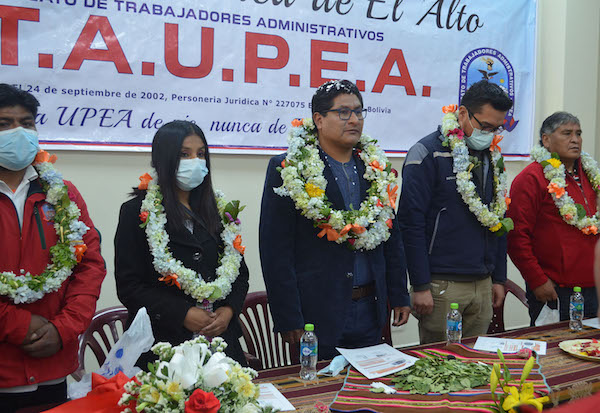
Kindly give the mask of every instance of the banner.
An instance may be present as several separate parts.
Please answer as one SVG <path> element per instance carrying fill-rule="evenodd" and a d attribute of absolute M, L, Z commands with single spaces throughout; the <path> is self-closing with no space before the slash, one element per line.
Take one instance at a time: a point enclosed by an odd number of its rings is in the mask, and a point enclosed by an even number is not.
<path fill-rule="evenodd" d="M 457 102 L 469 85 L 484 78 L 503 87 L 516 102 L 506 118 L 502 152 L 514 159 L 527 156 L 533 140 L 536 2 L 531 0 L 486 1 L 482 0 L 207 0 L 0 0 L 1 80 L 33 93 L 41 102 L 37 124 L 45 147 L 57 149 L 148 150 L 156 129 L 173 119 L 194 120 L 203 130 L 211 147 L 217 152 L 238 153 L 273 153 L 285 150 L 291 119 L 311 116 L 311 98 L 316 88 L 328 79 L 349 79 L 361 89 L 367 114 L 363 131 L 376 138 L 391 156 L 402 156 L 417 140 L 434 131 L 442 119 L 442 106 Z"/>

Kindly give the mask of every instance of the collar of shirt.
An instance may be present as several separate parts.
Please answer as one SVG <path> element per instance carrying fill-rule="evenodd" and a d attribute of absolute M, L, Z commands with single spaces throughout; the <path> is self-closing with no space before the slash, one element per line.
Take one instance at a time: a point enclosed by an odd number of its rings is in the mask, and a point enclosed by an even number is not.
<path fill-rule="evenodd" d="M 8 197 L 13 203 L 16 209 L 20 226 L 22 226 L 24 207 L 31 181 L 32 181 L 38 178 L 38 174 L 34 167 L 30 165 L 26 170 L 22 180 L 17 189 L 13 192 L 9 186 L 4 181 L 0 180 L 0 192 Z"/>

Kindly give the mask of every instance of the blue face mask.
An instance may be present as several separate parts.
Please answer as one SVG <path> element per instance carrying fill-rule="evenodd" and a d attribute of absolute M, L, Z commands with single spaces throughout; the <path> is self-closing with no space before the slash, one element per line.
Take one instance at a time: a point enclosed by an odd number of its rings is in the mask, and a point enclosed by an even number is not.
<path fill-rule="evenodd" d="M 35 130 L 27 129 L 22 127 L 18 127 L 13 129 L 2 131 L 0 133 L 0 166 L 12 171 L 19 171 L 24 169 L 32 163 L 39 150 L 38 134 Z"/>
<path fill-rule="evenodd" d="M 468 147 L 474 150 L 480 151 L 489 148 L 493 140 L 494 134 L 493 132 L 485 132 L 479 129 L 473 127 L 471 122 L 471 124 L 473 131 L 469 137 L 465 137 L 465 141 Z"/>
<path fill-rule="evenodd" d="M 192 159 L 181 159 L 177 173 L 176 180 L 179 188 L 185 191 L 190 191 L 201 185 L 208 172 L 208 170 L 205 159 L 194 158 Z"/>

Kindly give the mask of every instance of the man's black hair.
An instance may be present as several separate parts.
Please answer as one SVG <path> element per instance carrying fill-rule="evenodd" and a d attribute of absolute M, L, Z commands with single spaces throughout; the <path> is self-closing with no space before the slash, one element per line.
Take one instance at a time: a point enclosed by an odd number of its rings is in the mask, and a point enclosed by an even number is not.
<path fill-rule="evenodd" d="M 353 94 L 357 96 L 360 102 L 361 106 L 363 106 L 363 101 L 361 93 L 355 84 L 347 80 L 332 80 L 325 83 L 318 88 L 312 98 L 312 113 L 321 113 L 325 115 L 325 111 L 329 110 L 333 105 L 333 100 L 338 96 L 342 94 Z"/>
<path fill-rule="evenodd" d="M 0 108 L 10 107 L 19 105 L 24 107 L 27 110 L 35 117 L 38 112 L 39 102 L 33 95 L 14 86 L 0 82 Z"/>
<path fill-rule="evenodd" d="M 481 109 L 485 104 L 489 104 L 496 110 L 504 112 L 508 111 L 513 106 L 513 102 L 504 90 L 499 86 L 486 80 L 482 80 L 473 84 L 465 93 L 461 100 L 460 104 L 466 107 L 471 114 L 475 113 L 479 113 Z"/>

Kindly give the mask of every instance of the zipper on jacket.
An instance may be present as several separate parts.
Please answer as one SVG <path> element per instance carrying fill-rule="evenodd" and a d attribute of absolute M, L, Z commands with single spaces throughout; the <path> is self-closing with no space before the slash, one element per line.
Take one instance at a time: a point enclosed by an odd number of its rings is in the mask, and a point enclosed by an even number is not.
<path fill-rule="evenodd" d="M 46 248 L 45 234 L 43 228 L 42 222 L 39 211 L 38 207 L 39 203 L 35 203 L 33 207 L 35 217 L 40 237 L 42 249 L 45 250 Z"/>
<path fill-rule="evenodd" d="M 447 210 L 447 208 L 443 207 L 445 208 L 441 208 L 436 217 L 431 242 L 430 240 L 429 255 L 431 255 L 433 248 L 434 243 L 437 233 L 439 224 L 440 216 L 442 212 Z"/>

